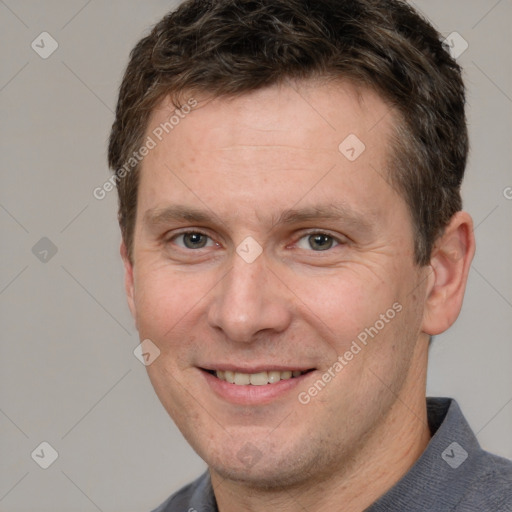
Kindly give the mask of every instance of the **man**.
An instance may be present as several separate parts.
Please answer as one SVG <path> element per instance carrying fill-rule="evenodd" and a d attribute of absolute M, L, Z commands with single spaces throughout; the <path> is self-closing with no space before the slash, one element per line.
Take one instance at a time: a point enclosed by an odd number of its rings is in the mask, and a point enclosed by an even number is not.
<path fill-rule="evenodd" d="M 464 91 L 459 68 L 442 45 L 440 35 L 407 5 L 395 0 L 202 0 L 186 2 L 159 22 L 134 48 L 121 88 L 109 149 L 109 160 L 119 192 L 119 214 L 128 301 L 148 357 L 148 373 L 158 397 L 189 443 L 208 464 L 209 472 L 165 501 L 156 511 L 324 510 L 363 511 L 512 511 L 512 463 L 482 451 L 454 400 L 424 398 L 429 338 L 446 330 L 459 314 L 475 245 L 471 217 L 461 210 L 460 190 L 468 147 L 464 110 Z"/>

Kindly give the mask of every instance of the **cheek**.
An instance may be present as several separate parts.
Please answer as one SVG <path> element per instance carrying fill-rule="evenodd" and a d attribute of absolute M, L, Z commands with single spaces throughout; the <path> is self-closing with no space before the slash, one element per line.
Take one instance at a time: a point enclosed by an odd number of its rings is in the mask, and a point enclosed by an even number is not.
<path fill-rule="evenodd" d="M 199 275 L 195 276 L 181 273 L 160 267 L 141 267 L 135 276 L 135 287 L 134 292 L 137 321 L 140 337 L 152 339 L 157 344 L 168 343 L 175 339 L 182 340 L 186 330 L 184 326 L 188 325 L 201 307 L 201 299 L 205 298 L 211 286 L 208 286 L 208 280 Z"/>
<path fill-rule="evenodd" d="M 386 312 L 396 300 L 396 285 L 380 279 L 378 274 L 361 268 L 356 271 L 348 269 L 335 269 L 332 273 L 319 275 L 315 277 L 308 276 L 294 277 L 295 281 L 289 284 L 302 305 L 302 314 L 308 318 L 311 323 L 323 331 L 327 339 L 331 339 L 340 350 L 352 341 L 359 333 L 379 319 L 379 315 Z"/>

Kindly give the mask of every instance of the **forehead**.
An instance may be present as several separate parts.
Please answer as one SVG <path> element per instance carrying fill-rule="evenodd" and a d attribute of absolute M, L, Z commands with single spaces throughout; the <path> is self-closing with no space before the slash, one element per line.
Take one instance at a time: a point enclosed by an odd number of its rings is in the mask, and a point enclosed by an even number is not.
<path fill-rule="evenodd" d="M 277 85 L 235 97 L 208 98 L 191 95 L 183 101 L 196 106 L 177 113 L 170 98 L 166 98 L 153 111 L 146 135 L 155 139 L 156 146 L 143 161 L 139 194 L 142 216 L 146 210 L 164 208 L 169 203 L 184 203 L 184 197 L 197 206 L 203 203 L 218 206 L 221 198 L 227 213 L 236 204 L 239 209 L 261 216 L 264 212 L 261 207 L 264 203 L 271 218 L 300 201 L 306 207 L 309 199 L 317 206 L 320 199 L 329 204 L 335 200 L 355 209 L 378 212 L 381 200 L 396 194 L 386 180 L 389 151 L 389 135 L 395 121 L 395 112 L 373 91 L 359 88 L 347 82 L 309 82 Z"/>
<path fill-rule="evenodd" d="M 203 93 L 185 92 L 180 99 L 183 109 L 179 113 L 170 96 L 164 98 L 153 110 L 147 128 L 147 134 L 160 130 L 164 142 L 181 137 L 183 130 L 178 128 L 188 116 L 192 118 L 196 128 L 208 128 L 208 138 L 200 141 L 205 150 L 214 145 L 245 142 L 250 145 L 252 141 L 259 145 L 266 142 L 274 144 L 281 139 L 291 142 L 298 142 L 306 150 L 319 149 L 332 149 L 332 142 L 338 141 L 347 130 L 357 131 L 371 143 L 380 135 L 384 135 L 397 116 L 395 110 L 374 91 L 347 81 L 337 80 L 323 81 L 310 79 L 305 81 L 283 83 L 235 96 L 223 96 L 210 98 Z M 311 136 L 324 131 L 322 147 L 318 146 L 318 140 Z M 189 109 L 187 103 L 195 106 Z M 369 132 L 373 132 L 370 141 Z M 174 137 L 165 137 L 172 133 Z"/>

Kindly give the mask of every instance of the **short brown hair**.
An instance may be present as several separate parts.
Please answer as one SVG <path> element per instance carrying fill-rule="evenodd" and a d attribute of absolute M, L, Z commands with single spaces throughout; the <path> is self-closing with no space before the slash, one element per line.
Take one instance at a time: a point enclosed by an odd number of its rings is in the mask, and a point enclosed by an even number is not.
<path fill-rule="evenodd" d="M 398 0 L 188 0 L 163 18 L 133 49 L 121 86 L 108 149 L 109 166 L 117 173 L 143 142 L 151 111 L 167 94 L 176 99 L 187 92 L 196 91 L 217 97 L 238 95 L 282 82 L 287 79 L 342 78 L 373 89 L 399 113 L 389 164 L 389 180 L 403 196 L 410 210 L 415 233 L 415 262 L 420 265 L 428 264 L 434 242 L 454 214 L 462 208 L 460 189 L 467 158 L 468 140 L 464 109 L 465 95 L 460 67 L 450 56 L 437 31 L 406 3 Z M 120 228 L 131 257 L 140 164 L 118 181 Z"/>

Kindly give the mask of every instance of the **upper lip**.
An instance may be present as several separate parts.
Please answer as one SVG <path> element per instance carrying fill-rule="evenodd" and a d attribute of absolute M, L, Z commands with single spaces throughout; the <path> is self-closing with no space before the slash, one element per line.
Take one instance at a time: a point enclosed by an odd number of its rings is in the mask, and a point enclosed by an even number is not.
<path fill-rule="evenodd" d="M 309 370 L 313 370 L 314 368 L 310 366 L 298 365 L 291 365 L 287 364 L 285 365 L 267 364 L 269 365 L 261 364 L 250 366 L 233 365 L 231 364 L 220 363 L 218 364 L 210 364 L 198 367 L 204 370 L 211 371 L 231 371 L 237 373 L 253 374 L 267 371 L 300 371 L 305 372 Z"/>

